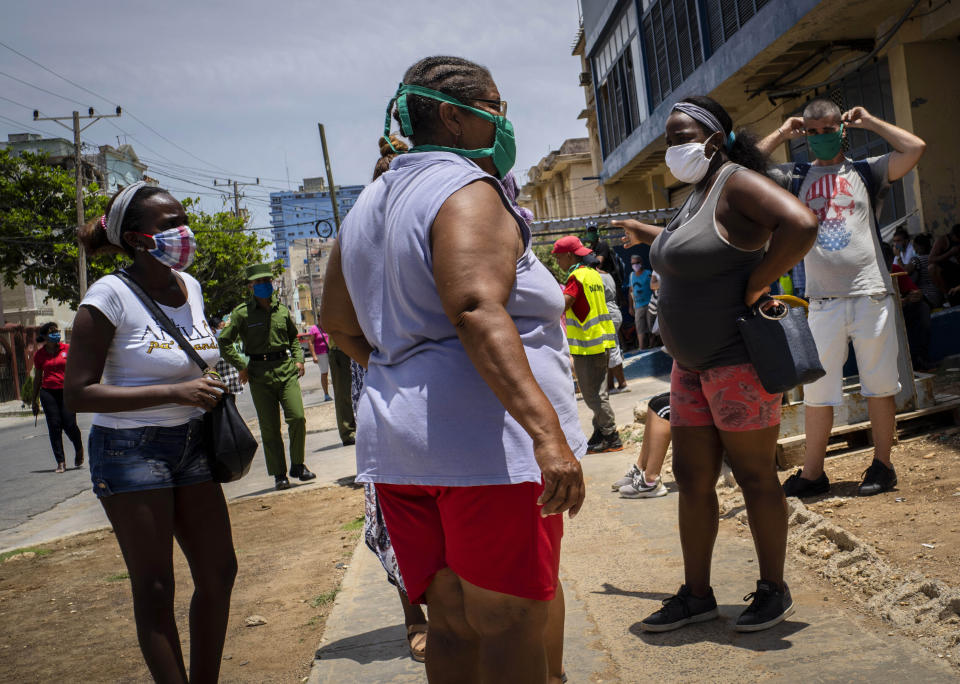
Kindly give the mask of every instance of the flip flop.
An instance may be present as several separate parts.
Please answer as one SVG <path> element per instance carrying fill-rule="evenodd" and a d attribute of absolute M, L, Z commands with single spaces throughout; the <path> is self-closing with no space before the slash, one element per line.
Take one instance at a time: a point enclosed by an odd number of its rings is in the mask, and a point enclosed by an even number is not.
<path fill-rule="evenodd" d="M 66 469 L 65 463 L 63 462 L 58 462 L 57 467 L 55 471 L 55 473 L 64 473 Z"/>
<path fill-rule="evenodd" d="M 418 662 L 425 662 L 425 657 L 427 642 L 428 625 L 423 624 L 411 625 L 407 627 L 407 636 L 409 648 L 412 659 Z"/>

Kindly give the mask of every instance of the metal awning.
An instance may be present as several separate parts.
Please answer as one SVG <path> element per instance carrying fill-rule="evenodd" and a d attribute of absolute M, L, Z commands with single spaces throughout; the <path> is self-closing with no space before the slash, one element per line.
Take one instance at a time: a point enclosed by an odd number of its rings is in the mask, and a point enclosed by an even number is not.
<path fill-rule="evenodd" d="M 612 230 L 608 227 L 611 220 L 628 219 L 635 219 L 646 223 L 661 224 L 670 220 L 678 212 L 675 207 L 666 209 L 642 210 L 581 216 L 555 219 L 535 220 L 530 223 L 534 245 L 543 245 L 552 244 L 558 236 L 581 232 L 589 221 L 596 222 L 601 232 L 606 228 L 605 237 L 616 237 L 624 234 L 619 230 Z"/>

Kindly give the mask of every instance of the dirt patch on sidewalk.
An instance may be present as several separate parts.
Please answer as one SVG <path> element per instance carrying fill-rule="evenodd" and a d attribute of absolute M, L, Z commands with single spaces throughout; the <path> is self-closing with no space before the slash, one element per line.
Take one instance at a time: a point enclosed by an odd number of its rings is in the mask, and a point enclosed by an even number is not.
<path fill-rule="evenodd" d="M 330 487 L 301 492 L 292 491 L 235 502 L 229 505 L 239 569 L 233 597 L 220 680 L 226 682 L 295 682 L 307 676 L 329 612 L 360 531 L 363 512 L 362 491 L 341 487 Z M 128 577 L 113 533 L 102 531 L 81 535 L 0 560 L 0 661 L 4 663 L 1 681 L 149 681 L 149 676 L 137 644 Z M 174 556 L 177 585 L 176 612 L 185 658 L 189 658 L 188 611 L 193 588 L 186 562 L 178 548 Z M 265 624 L 248 628 L 245 621 L 254 614 L 264 617 Z"/>
<path fill-rule="evenodd" d="M 860 452 L 826 460 L 826 469 L 833 485 L 829 494 L 801 501 L 789 499 L 791 509 L 788 550 L 794 561 L 810 569 L 868 614 L 882 619 L 888 628 L 906 634 L 937 656 L 960 666 L 960 569 L 955 560 L 960 537 L 960 429 L 938 431 L 896 446 L 893 455 L 900 482 L 896 490 L 872 497 L 856 497 L 856 489 L 872 454 Z M 746 534 L 748 521 L 739 490 L 722 483 L 718 488 L 723 525 L 734 525 L 739 534 Z"/>
<path fill-rule="evenodd" d="M 829 494 L 804 500 L 806 507 L 871 544 L 881 558 L 905 571 L 919 573 L 923 578 L 940 580 L 960 587 L 960 566 L 957 562 L 957 551 L 960 547 L 960 428 L 935 432 L 894 447 L 892 457 L 898 476 L 897 490 L 870 497 L 856 497 L 856 490 L 872 457 L 869 452 L 828 459 L 825 468 L 832 485 Z"/>

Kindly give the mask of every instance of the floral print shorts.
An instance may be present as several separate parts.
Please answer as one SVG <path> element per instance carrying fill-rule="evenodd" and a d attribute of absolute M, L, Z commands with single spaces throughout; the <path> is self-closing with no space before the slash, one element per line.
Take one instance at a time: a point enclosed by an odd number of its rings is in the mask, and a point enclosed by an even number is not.
<path fill-rule="evenodd" d="M 674 362 L 671 374 L 670 399 L 670 426 L 681 427 L 714 426 L 720 430 L 737 432 L 755 430 L 779 425 L 782 394 L 771 394 L 765 391 L 761 384 L 754 367 L 751 363 L 717 367 L 702 371 L 695 371 L 684 368 Z"/>

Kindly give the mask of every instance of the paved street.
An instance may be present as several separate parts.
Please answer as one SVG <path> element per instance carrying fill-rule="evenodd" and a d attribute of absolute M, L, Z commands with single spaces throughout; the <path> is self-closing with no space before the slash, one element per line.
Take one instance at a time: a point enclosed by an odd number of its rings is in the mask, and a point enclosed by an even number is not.
<path fill-rule="evenodd" d="M 67 472 L 59 475 L 54 473 L 56 465 L 52 452 L 44 419 L 42 414 L 35 426 L 33 417 L 0 417 L 0 517 L 0 533 L 31 517 L 48 510 L 91 486 L 87 468 L 73 469 L 73 447 L 64 435 L 64 445 L 68 467 Z M 91 415 L 80 415 L 79 423 L 85 439 L 89 428 Z"/>
<path fill-rule="evenodd" d="M 36 544 L 63 535 L 107 525 L 107 520 L 91 490 L 89 471 L 86 466 L 57 475 L 42 414 L 35 428 L 33 417 L 0 417 L 0 514 L 0 551 Z M 307 452 L 306 463 L 319 477 L 307 485 L 294 482 L 294 486 L 321 486 L 355 474 L 354 448 L 342 448 L 336 429 L 318 429 L 333 427 L 333 420 L 324 420 L 323 426 L 312 424 L 308 421 Z M 258 451 L 249 474 L 238 482 L 225 485 L 224 490 L 229 499 L 274 491 L 272 478 L 266 472 L 262 451 Z M 319 372 L 312 363 L 308 363 L 306 376 L 301 380 L 305 406 L 310 407 L 323 403 Z M 241 414 L 253 425 L 257 417 L 248 392 L 244 392 L 237 401 Z M 91 418 L 90 414 L 81 414 L 78 420 L 86 441 Z M 72 462 L 72 451 L 68 441 L 66 448 L 68 467 Z M 333 408 L 331 401 L 326 407 L 332 414 Z"/>

